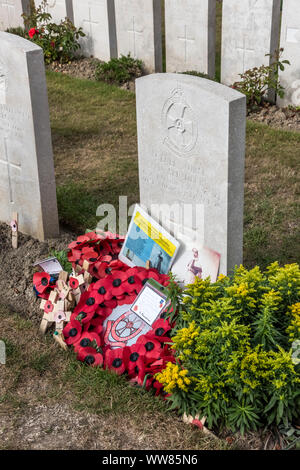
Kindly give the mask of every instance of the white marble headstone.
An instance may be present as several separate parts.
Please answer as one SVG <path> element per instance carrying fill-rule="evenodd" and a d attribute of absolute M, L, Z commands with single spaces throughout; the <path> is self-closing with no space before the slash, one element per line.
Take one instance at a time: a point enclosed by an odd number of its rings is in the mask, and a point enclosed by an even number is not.
<path fill-rule="evenodd" d="M 280 0 L 223 0 L 222 35 L 221 82 L 227 85 L 231 85 L 236 81 L 241 80 L 239 75 L 252 68 L 270 64 L 270 58 L 265 54 L 273 54 L 278 47 L 280 18 Z"/>
<path fill-rule="evenodd" d="M 29 12 L 29 0 L 0 0 L 0 31 L 4 31 L 9 28 L 16 27 L 24 27 L 23 19 L 21 15 Z"/>
<path fill-rule="evenodd" d="M 0 220 L 7 223 L 11 221 L 13 212 L 17 212 L 19 216 L 19 230 L 41 240 L 58 235 L 59 230 L 56 197 L 56 193 L 47 92 L 44 62 L 42 49 L 33 43 L 18 36 L 7 33 L 0 32 Z"/>
<path fill-rule="evenodd" d="M 167 72 L 174 72 L 195 71 L 204 73 L 214 78 L 215 71 L 215 46 L 216 30 L 215 26 L 216 22 L 216 0 L 192 0 L 188 2 L 185 0 L 165 0 L 165 25 L 166 47 L 166 68 Z"/>
<path fill-rule="evenodd" d="M 115 0 L 116 27 L 118 50 L 118 56 L 130 54 L 134 58 L 140 59 L 144 62 L 147 72 L 162 72 L 162 44 L 161 21 L 161 0 Z"/>
<path fill-rule="evenodd" d="M 73 0 L 47 0 L 47 3 L 46 12 L 51 14 L 53 22 L 59 24 L 63 19 L 68 18 L 73 22 L 74 22 L 73 13 Z M 42 0 L 35 0 L 35 4 L 37 8 L 42 2 Z"/>
<path fill-rule="evenodd" d="M 80 40 L 83 54 L 87 56 L 92 56 L 101 60 L 108 61 L 112 58 L 117 56 L 117 50 L 115 24 L 115 15 L 114 0 L 73 0 L 73 5 L 74 23 L 77 28 L 82 27 L 86 36 Z"/>
<path fill-rule="evenodd" d="M 136 80 L 140 198 L 140 202 L 169 230 L 175 235 L 180 232 L 180 240 L 191 241 L 195 240 L 221 254 L 220 272 L 225 274 L 242 261 L 243 241 L 244 150 L 245 142 L 246 97 L 232 89 L 209 80 L 187 75 L 167 74 L 153 74 Z"/>
<path fill-rule="evenodd" d="M 283 72 L 279 71 L 279 78 L 281 83 L 285 89 L 285 95 L 283 99 L 278 98 L 277 102 L 279 106 L 286 106 L 290 105 L 295 106 L 300 106 L 300 0 L 285 0 L 283 4 L 280 46 L 284 49 L 282 59 L 286 59 L 289 60 L 291 65 L 286 65 Z"/>

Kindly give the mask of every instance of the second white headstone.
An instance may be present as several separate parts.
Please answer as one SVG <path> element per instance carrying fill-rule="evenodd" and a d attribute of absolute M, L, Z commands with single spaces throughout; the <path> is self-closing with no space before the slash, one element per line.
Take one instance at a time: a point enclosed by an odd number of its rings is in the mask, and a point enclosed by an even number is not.
<path fill-rule="evenodd" d="M 271 58 L 265 54 L 273 55 L 278 48 L 280 17 L 280 0 L 223 0 L 222 33 L 221 83 L 231 85 L 235 82 L 240 80 L 240 75 L 252 68 L 270 64 Z"/>
<path fill-rule="evenodd" d="M 213 77 L 215 72 L 215 46 L 216 30 L 215 26 L 216 14 L 216 0 L 194 0 L 187 2 L 184 0 L 165 0 L 165 7 L 166 43 L 166 68 L 167 72 L 174 72 L 195 71 L 203 73 Z"/>
<path fill-rule="evenodd" d="M 179 230 L 182 239 L 196 240 L 202 245 L 210 248 L 221 254 L 221 272 L 225 274 L 242 262 L 243 244 L 244 149 L 245 145 L 246 97 L 232 89 L 209 80 L 187 75 L 167 74 L 153 74 L 136 80 L 140 199 L 141 203 L 169 230 L 173 231 L 175 238 Z"/>

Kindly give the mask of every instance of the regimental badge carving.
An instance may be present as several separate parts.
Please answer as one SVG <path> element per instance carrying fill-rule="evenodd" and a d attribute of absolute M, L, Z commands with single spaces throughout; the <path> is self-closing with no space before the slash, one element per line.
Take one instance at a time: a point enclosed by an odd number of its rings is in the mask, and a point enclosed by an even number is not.
<path fill-rule="evenodd" d="M 7 84 L 7 75 L 6 70 L 3 64 L 0 61 L 0 104 L 6 104 L 6 100 Z"/>
<path fill-rule="evenodd" d="M 198 138 L 198 128 L 196 115 L 186 100 L 182 88 L 178 87 L 173 90 L 169 99 L 165 102 L 162 113 L 162 121 L 164 132 L 164 143 L 174 152 L 181 156 L 188 156 L 195 146 Z"/>

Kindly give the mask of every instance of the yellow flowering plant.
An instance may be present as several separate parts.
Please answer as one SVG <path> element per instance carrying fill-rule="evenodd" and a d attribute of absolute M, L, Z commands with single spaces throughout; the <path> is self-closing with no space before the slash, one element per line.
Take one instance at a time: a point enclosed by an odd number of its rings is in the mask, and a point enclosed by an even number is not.
<path fill-rule="evenodd" d="M 300 270 L 297 264 L 286 265 L 282 267 L 277 263 L 273 263 L 263 273 L 258 267 L 248 270 L 243 266 L 237 267 L 232 276 L 220 276 L 215 284 L 211 284 L 209 279 L 197 279 L 195 283 L 187 286 L 180 294 L 177 288 L 173 306 L 179 313 L 176 319 L 176 325 L 172 332 L 173 346 L 178 363 L 169 365 L 156 377 L 163 385 L 172 409 L 177 408 L 181 413 L 199 414 L 207 416 L 208 427 L 223 426 L 243 432 L 267 425 L 287 426 L 300 414 L 300 381 L 299 348 L 300 334 Z"/>

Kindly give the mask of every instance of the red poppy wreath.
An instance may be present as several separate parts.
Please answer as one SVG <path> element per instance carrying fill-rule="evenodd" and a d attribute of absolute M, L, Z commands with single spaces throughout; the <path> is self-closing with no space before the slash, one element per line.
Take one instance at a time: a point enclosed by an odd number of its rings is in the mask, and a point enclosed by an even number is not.
<path fill-rule="evenodd" d="M 78 237 L 78 239 L 69 245 L 68 259 L 72 264 L 73 269 L 79 276 L 86 268 L 92 279 L 86 291 L 83 290 L 78 303 L 73 310 L 70 320 L 63 329 L 63 334 L 66 344 L 73 347 L 77 355 L 77 359 L 93 367 L 101 366 L 114 371 L 118 374 L 126 374 L 129 380 L 148 389 L 154 387 L 156 396 L 162 391 L 162 386 L 155 378 L 155 374 L 163 370 L 168 362 L 175 362 L 169 335 L 172 327 L 168 319 L 160 318 L 153 323 L 152 328 L 145 334 L 139 334 L 135 343 L 128 346 L 126 342 L 114 343 L 108 342 L 105 322 L 116 307 L 133 303 L 138 294 L 148 279 L 153 278 L 164 286 L 168 285 L 170 280 L 169 276 L 160 274 L 156 269 L 148 269 L 140 267 L 129 267 L 117 258 L 125 239 L 109 232 L 100 235 L 93 232 Z M 51 291 L 56 286 L 56 282 L 44 273 L 35 273 L 34 278 L 34 285 L 37 295 L 47 300 Z M 71 274 L 68 285 L 72 288 L 78 289 L 78 282 L 73 282 L 77 280 Z"/>

